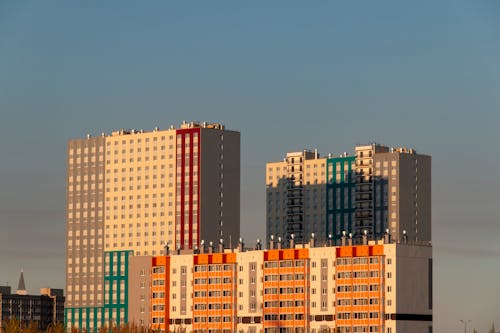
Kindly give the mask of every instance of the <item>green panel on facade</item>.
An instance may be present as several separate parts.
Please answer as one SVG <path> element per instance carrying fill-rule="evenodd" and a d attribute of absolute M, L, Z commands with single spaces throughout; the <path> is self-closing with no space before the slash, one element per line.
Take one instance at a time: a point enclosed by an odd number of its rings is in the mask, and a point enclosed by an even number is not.
<path fill-rule="evenodd" d="M 353 232 L 355 205 L 355 176 L 354 172 L 355 166 L 355 156 L 340 157 L 327 159 L 326 169 L 326 234 L 331 234 L 336 241 L 342 236 L 342 231 L 349 233 Z"/>
<path fill-rule="evenodd" d="M 104 253 L 105 263 L 104 292 L 103 291 L 104 301 L 104 306 L 94 307 L 65 308 L 65 326 L 68 330 L 75 327 L 87 330 L 89 332 L 97 332 L 99 327 L 111 324 L 117 326 L 128 323 L 128 271 L 129 259 L 133 252 L 131 251 L 112 251 Z M 112 315 L 115 310 L 116 316 Z M 85 321 L 83 318 L 85 313 Z M 100 321 L 98 319 L 100 313 Z M 91 319 L 91 312 L 93 318 Z"/>
<path fill-rule="evenodd" d="M 84 307 L 80 308 L 65 308 L 65 326 L 68 330 L 73 327 L 77 327 L 83 330 L 90 332 L 97 332 L 100 325 L 98 325 L 98 315 L 99 311 L 103 316 L 103 307 Z M 93 315 L 93 325 L 90 325 L 90 317 L 91 312 Z M 85 314 L 85 324 L 84 326 L 83 314 Z M 79 318 L 77 320 L 75 315 Z M 104 321 L 101 322 L 104 324 Z"/>
<path fill-rule="evenodd" d="M 105 299 L 104 308 L 108 315 L 109 321 L 111 321 L 117 325 L 128 323 L 128 268 L 129 258 L 132 254 L 132 251 L 111 251 L 109 252 L 105 252 L 105 264 L 107 268 L 104 280 L 104 286 Z M 115 310 L 116 316 L 112 315 Z"/>

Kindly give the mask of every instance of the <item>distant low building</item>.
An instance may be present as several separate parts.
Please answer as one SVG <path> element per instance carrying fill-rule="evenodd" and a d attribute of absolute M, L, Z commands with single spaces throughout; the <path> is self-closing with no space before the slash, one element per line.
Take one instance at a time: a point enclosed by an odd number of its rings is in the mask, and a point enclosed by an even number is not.
<path fill-rule="evenodd" d="M 46 330 L 49 325 L 64 322 L 64 306 L 65 298 L 62 289 L 42 288 L 39 295 L 28 295 L 25 285 L 23 272 L 21 272 L 17 292 L 12 294 L 10 286 L 0 286 L 0 333 L 3 333 L 5 322 L 10 320 L 17 319 L 22 327 L 26 327 L 33 323 L 37 326 L 39 330 Z"/>

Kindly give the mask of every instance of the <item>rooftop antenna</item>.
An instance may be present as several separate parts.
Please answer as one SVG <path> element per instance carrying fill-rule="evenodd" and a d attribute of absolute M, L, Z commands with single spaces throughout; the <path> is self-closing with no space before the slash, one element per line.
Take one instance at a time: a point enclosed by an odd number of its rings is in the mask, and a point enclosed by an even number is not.
<path fill-rule="evenodd" d="M 311 248 L 315 247 L 315 233 L 313 233 L 315 232 L 311 233 L 310 242 L 310 246 Z"/>
<path fill-rule="evenodd" d="M 341 245 L 344 246 L 346 245 L 346 236 L 347 234 L 345 230 L 343 230 L 342 233 L 341 241 Z"/>

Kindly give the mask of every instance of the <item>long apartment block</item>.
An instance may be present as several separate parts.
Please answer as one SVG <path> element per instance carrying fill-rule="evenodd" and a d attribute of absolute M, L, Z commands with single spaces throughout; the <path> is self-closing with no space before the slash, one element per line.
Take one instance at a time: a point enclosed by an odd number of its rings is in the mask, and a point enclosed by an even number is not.
<path fill-rule="evenodd" d="M 128 267 L 132 256 L 154 256 L 163 253 L 164 245 L 180 251 L 199 247 L 202 239 L 239 239 L 240 228 L 240 132 L 228 130 L 221 124 L 184 122 L 180 127 L 163 130 L 156 128 L 152 131 L 134 130 L 121 130 L 93 137 L 89 135 L 85 138 L 70 140 L 67 147 L 67 198 L 66 307 L 65 317 L 68 328 L 75 327 L 91 331 L 110 323 L 119 324 L 129 322 L 128 309 L 138 305 L 128 299 Z"/>
<path fill-rule="evenodd" d="M 183 253 L 171 252 L 167 255 L 150 258 L 143 258 L 133 270 L 137 272 L 149 271 L 149 288 L 137 289 L 133 299 L 141 299 L 144 309 L 149 308 L 149 313 L 128 314 L 150 324 L 151 329 L 158 332 L 218 332 L 222 333 L 239 332 L 308 332 L 312 333 L 331 332 L 372 332 L 395 333 L 432 332 L 432 251 L 431 246 L 379 241 L 367 241 L 366 236 L 362 245 L 349 245 L 353 239 L 344 239 L 345 246 L 315 246 L 315 238 L 308 244 L 295 245 L 293 241 L 290 248 L 284 248 L 281 244 L 272 240 L 268 250 L 252 249 L 244 250 L 242 244 L 236 249 L 201 248 L 195 253 Z M 131 277 L 136 282 L 139 277 Z"/>
<path fill-rule="evenodd" d="M 346 153 L 335 156 L 320 157 L 317 151 L 308 151 L 287 153 L 283 161 L 266 163 L 266 225 L 267 241 L 272 235 L 283 238 L 287 243 L 292 236 L 301 241 L 309 241 L 308 237 L 314 232 L 324 241 L 331 239 L 338 245 L 343 234 L 350 235 L 359 243 L 365 232 L 371 240 L 381 239 L 388 231 L 395 241 L 400 241 L 404 235 L 415 242 L 431 242 L 431 156 L 419 154 L 413 149 L 403 148 L 393 148 L 377 144 L 355 146 L 355 154 L 350 156 Z"/>

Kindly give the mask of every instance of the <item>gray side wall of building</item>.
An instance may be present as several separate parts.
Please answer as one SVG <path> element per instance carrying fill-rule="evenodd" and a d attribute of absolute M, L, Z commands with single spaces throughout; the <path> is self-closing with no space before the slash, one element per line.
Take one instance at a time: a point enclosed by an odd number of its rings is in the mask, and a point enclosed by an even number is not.
<path fill-rule="evenodd" d="M 129 306 L 128 311 L 129 324 L 146 327 L 149 325 L 150 317 L 150 291 L 151 283 L 150 279 L 151 275 L 151 266 L 152 256 L 133 256 L 129 258 L 129 267 L 128 302 Z"/>
<path fill-rule="evenodd" d="M 229 238 L 235 245 L 240 235 L 240 133 L 232 131 L 222 131 L 214 129 L 201 129 L 201 165 L 200 226 L 200 237 L 207 242 L 212 240 L 215 244 L 220 239 L 220 221 L 224 222 L 222 227 L 224 242 L 229 245 Z"/>
<path fill-rule="evenodd" d="M 389 228 L 391 235 L 395 241 L 402 241 L 403 230 L 407 233 L 408 241 L 431 241 L 431 157 L 426 155 L 402 153 L 378 153 L 374 157 L 375 172 L 381 175 L 376 177 L 381 185 L 375 189 L 380 190 L 385 183 L 387 192 L 380 196 L 375 192 L 375 198 L 380 198 L 388 204 L 376 212 L 376 220 L 380 215 L 384 229 Z M 381 202 L 376 202 L 377 207 Z M 383 174 L 387 169 L 387 175 Z"/>
<path fill-rule="evenodd" d="M 66 307 L 78 307 L 101 306 L 103 302 L 102 295 L 103 291 L 102 284 L 104 279 L 103 266 L 104 206 L 104 191 L 105 177 L 104 170 L 105 160 L 104 137 L 72 140 L 68 142 L 67 163 L 67 221 L 66 282 L 67 298 Z"/>

